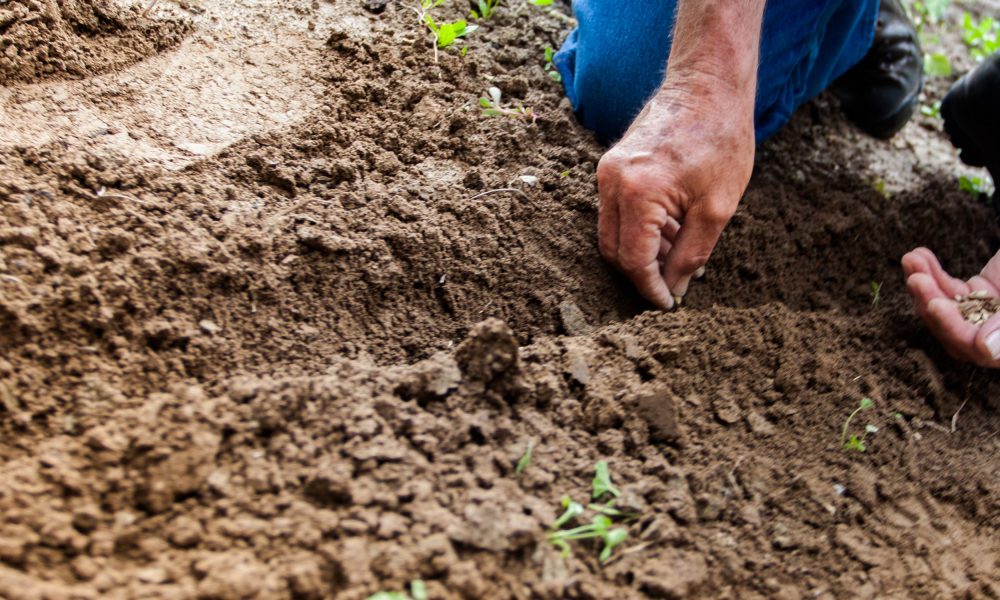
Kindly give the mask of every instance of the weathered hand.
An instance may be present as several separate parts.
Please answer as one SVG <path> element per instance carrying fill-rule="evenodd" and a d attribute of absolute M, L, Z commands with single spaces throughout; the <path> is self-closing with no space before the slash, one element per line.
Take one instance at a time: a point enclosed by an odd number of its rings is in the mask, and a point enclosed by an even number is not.
<path fill-rule="evenodd" d="M 914 300 L 917 312 L 952 357 L 974 363 L 983 367 L 1000 368 L 1000 314 L 994 316 L 980 326 L 974 325 L 963 317 L 954 298 L 956 295 L 963 296 L 975 291 L 984 290 L 991 296 L 1000 298 L 1000 253 L 996 254 L 983 269 L 980 274 L 965 281 L 954 278 L 943 269 L 934 253 L 926 248 L 918 248 L 903 256 L 902 265 L 907 278 L 907 288 Z"/>
<path fill-rule="evenodd" d="M 669 78 L 661 90 L 646 106 L 617 145 L 602 157 L 597 172 L 600 200 L 598 228 L 600 250 L 605 258 L 630 278 L 644 297 L 664 310 L 674 306 L 674 298 L 685 295 L 691 278 L 704 267 L 724 228 L 735 211 L 751 175 L 754 159 L 753 94 L 736 90 L 722 82 L 678 82 L 673 86 Z"/>

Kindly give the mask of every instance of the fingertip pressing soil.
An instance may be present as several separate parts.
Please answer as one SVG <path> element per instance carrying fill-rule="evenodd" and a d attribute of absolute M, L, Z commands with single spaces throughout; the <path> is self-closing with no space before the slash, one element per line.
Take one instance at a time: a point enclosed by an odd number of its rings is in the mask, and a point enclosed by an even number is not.
<path fill-rule="evenodd" d="M 148 18 L 138 6 L 123 7 L 112 0 L 12 0 L 0 7 L 0 85 L 56 79 L 79 79 L 123 68 L 151 55 L 178 45 L 190 27 L 189 23 L 177 20 L 155 21 Z"/>
<path fill-rule="evenodd" d="M 468 54 L 443 50 L 435 63 L 430 36 L 407 6 L 390 2 L 376 15 L 355 4 L 285 1 L 205 4 L 187 43 L 158 61 L 113 66 L 94 93 L 60 81 L 15 86 L 25 99 L 93 112 L 97 130 L 52 121 L 42 142 L 0 141 L 0 597 L 335 598 L 358 600 L 423 579 L 431 599 L 988 597 L 1000 595 L 997 380 L 994 375 L 950 360 L 912 313 L 899 266 L 901 255 L 919 244 L 932 247 L 955 274 L 976 273 L 1000 243 L 994 212 L 930 165 L 887 197 L 873 185 L 869 162 L 916 160 L 900 148 L 864 146 L 825 97 L 806 107 L 780 135 L 760 148 L 752 184 L 708 267 L 678 312 L 650 311 L 596 251 L 596 169 L 602 150 L 579 125 L 543 67 L 543 46 L 558 46 L 567 22 L 528 3 L 505 5 L 470 38 Z M 545 538 L 565 495 L 585 502 L 598 460 L 607 460 L 622 506 L 638 513 L 625 543 L 602 565 L 599 544 L 580 541 L 566 559 Z M 477 103 L 491 85 L 540 115 L 539 121 L 483 117 Z M 875 404 L 854 418 L 849 434 L 865 434 L 865 453 L 841 447 L 843 422 L 865 396 Z M 138 103 L 136 82 L 156 82 L 166 104 Z M 908 140 L 940 135 L 916 122 L 903 131 Z M 465 7 L 447 5 L 442 19 L 464 18 Z M 533 457 L 520 474 L 515 467 L 530 445 Z"/>

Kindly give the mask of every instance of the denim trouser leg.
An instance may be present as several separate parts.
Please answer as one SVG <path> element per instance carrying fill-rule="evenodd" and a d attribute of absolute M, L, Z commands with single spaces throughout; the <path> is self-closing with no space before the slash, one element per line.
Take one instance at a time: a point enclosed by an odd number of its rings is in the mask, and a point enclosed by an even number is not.
<path fill-rule="evenodd" d="M 578 23 L 553 60 L 562 75 L 566 92 L 582 124 L 593 131 L 602 143 L 611 143 L 621 135 L 662 82 L 670 49 L 676 4 L 676 0 L 574 0 L 573 7 Z M 812 98 L 864 57 L 872 43 L 878 11 L 878 0 L 769 0 L 766 5 L 762 31 L 755 116 L 756 137 L 759 142 L 776 132 L 800 105 Z"/>

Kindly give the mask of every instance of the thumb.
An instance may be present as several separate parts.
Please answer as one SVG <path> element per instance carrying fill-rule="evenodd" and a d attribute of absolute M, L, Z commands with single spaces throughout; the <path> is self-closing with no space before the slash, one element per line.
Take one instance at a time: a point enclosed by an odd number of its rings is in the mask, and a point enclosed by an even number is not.
<path fill-rule="evenodd" d="M 994 315 L 982 325 L 976 336 L 975 344 L 977 353 L 981 358 L 983 362 L 992 362 L 1000 360 L 1000 313 Z"/>

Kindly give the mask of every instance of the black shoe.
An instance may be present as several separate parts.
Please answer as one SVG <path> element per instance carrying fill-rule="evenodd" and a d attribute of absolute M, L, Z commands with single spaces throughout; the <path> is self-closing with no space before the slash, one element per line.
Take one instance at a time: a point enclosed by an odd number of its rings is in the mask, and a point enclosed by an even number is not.
<path fill-rule="evenodd" d="M 923 56 L 915 28 L 898 0 L 881 0 L 873 45 L 865 57 L 832 85 L 831 90 L 840 99 L 842 108 L 849 119 L 869 135 L 881 139 L 888 139 L 905 125 L 914 112 L 923 83 Z"/>
<path fill-rule="evenodd" d="M 944 128 L 954 146 L 960 150 L 960 157 L 963 162 L 973 167 L 987 167 L 994 182 L 995 191 L 993 197 L 994 203 L 1000 199 L 1000 51 L 987 58 L 984 62 L 953 85 L 941 103 L 941 115 L 944 120 Z"/>

